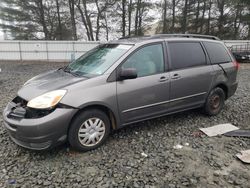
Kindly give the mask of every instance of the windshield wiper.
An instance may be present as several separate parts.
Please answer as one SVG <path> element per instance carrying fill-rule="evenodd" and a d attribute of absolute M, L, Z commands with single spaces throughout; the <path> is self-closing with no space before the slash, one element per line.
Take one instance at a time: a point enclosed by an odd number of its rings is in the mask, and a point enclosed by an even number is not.
<path fill-rule="evenodd" d="M 61 70 L 65 69 L 65 65 L 64 67 L 61 67 L 56 70 Z"/>
<path fill-rule="evenodd" d="M 64 68 L 63 71 L 71 74 L 75 76 L 79 77 L 83 76 L 81 72 L 77 71 L 72 71 L 72 68 L 71 70 L 68 66 Z"/>
<path fill-rule="evenodd" d="M 63 68 L 63 71 L 66 72 L 71 73 L 71 69 L 67 66 Z"/>
<path fill-rule="evenodd" d="M 75 76 L 81 77 L 83 75 L 81 73 L 77 72 L 75 72 L 71 71 L 70 73 Z"/>
<path fill-rule="evenodd" d="M 67 66 L 62 70 L 65 72 L 72 74 L 73 74 L 75 73 L 71 70 L 73 69 L 71 69 Z"/>

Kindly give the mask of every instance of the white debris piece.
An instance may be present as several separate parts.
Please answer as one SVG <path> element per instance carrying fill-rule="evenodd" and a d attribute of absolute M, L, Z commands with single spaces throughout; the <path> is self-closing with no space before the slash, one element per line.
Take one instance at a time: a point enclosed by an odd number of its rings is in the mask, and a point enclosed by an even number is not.
<path fill-rule="evenodd" d="M 188 144 L 187 142 L 183 145 L 188 146 L 189 146 L 189 142 Z"/>
<path fill-rule="evenodd" d="M 225 124 L 221 124 L 206 128 L 200 128 L 200 130 L 206 134 L 206 135 L 210 137 L 224 134 L 225 133 L 236 130 L 240 129 L 239 128 L 229 123 Z"/>
<path fill-rule="evenodd" d="M 236 158 L 237 156 L 242 162 L 246 163 L 250 163 L 250 150 L 244 150 L 246 151 L 241 151 L 241 153 L 236 154 Z"/>
<path fill-rule="evenodd" d="M 182 145 L 178 144 L 173 147 L 175 149 L 182 149 L 184 147 Z"/>
<path fill-rule="evenodd" d="M 145 153 L 143 152 L 140 154 L 144 157 L 148 157 L 149 156 Z"/>

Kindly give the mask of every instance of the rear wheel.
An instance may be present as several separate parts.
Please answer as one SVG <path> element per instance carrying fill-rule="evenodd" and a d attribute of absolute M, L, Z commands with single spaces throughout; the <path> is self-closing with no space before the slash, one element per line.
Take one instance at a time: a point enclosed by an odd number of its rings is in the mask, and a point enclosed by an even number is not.
<path fill-rule="evenodd" d="M 104 143 L 108 136 L 110 131 L 110 122 L 108 116 L 103 112 L 99 110 L 95 109 L 90 109 L 79 113 L 72 123 L 68 134 L 68 139 L 71 146 L 75 149 L 81 151 L 86 151 L 94 149 L 98 147 L 102 144 Z"/>
<path fill-rule="evenodd" d="M 213 116 L 219 114 L 223 107 L 225 102 L 225 94 L 222 88 L 217 87 L 212 90 L 211 91 L 208 96 L 204 107 L 204 110 L 207 115 Z"/>

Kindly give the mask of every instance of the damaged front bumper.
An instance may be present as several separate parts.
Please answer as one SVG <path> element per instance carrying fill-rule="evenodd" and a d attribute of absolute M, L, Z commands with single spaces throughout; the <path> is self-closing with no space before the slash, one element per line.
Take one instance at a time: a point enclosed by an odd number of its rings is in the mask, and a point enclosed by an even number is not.
<path fill-rule="evenodd" d="M 74 114 L 76 113 L 77 109 L 71 108 L 67 108 L 57 107 L 50 111 L 42 112 L 37 115 L 37 113 L 32 114 L 23 103 L 20 107 L 20 103 L 16 103 L 13 99 L 13 101 L 9 103 L 6 107 L 3 112 L 4 125 L 13 141 L 17 144 L 23 147 L 36 150 L 42 150 L 50 148 L 61 143 L 65 142 L 67 138 L 67 133 L 70 122 Z"/>

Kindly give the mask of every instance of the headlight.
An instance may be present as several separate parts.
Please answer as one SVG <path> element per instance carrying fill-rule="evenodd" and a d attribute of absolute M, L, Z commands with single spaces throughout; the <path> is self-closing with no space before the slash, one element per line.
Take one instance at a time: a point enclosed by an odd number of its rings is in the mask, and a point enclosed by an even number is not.
<path fill-rule="evenodd" d="M 44 94 L 33 99 L 28 102 L 27 106 L 31 108 L 41 109 L 45 109 L 50 108 L 54 106 L 60 102 L 60 101 L 66 93 L 66 90 L 56 90 Z"/>

